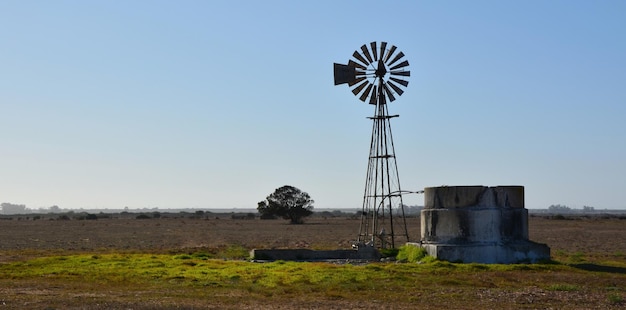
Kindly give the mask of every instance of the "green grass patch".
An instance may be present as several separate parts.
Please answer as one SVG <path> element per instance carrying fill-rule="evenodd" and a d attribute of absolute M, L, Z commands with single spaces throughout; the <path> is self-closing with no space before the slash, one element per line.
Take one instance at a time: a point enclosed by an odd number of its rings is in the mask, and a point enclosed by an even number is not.
<path fill-rule="evenodd" d="M 623 297 L 618 293 L 610 293 L 607 298 L 609 302 L 609 303 L 617 305 L 618 304 L 622 304 L 624 301 Z"/>
<path fill-rule="evenodd" d="M 217 253 L 217 257 L 224 259 L 237 259 L 241 260 L 248 259 L 250 255 L 250 250 L 240 245 L 230 245 L 223 248 Z"/>
<path fill-rule="evenodd" d="M 546 286 L 546 290 L 551 291 L 567 291 L 565 292 L 572 291 L 577 291 L 581 288 L 577 285 L 569 284 L 554 284 L 547 287 Z"/>
<path fill-rule="evenodd" d="M 570 255 L 569 260 L 570 263 L 578 263 L 583 262 L 585 261 L 585 257 L 584 253 L 580 252 L 577 252 Z"/>
<path fill-rule="evenodd" d="M 560 291 L 586 293 L 590 286 L 587 279 L 606 277 L 606 281 L 599 281 L 597 290 L 606 296 L 611 304 L 621 304 L 623 285 L 610 285 L 616 289 L 608 291 L 606 283 L 626 283 L 626 275 L 621 273 L 601 273 L 582 270 L 566 264 L 515 264 L 509 265 L 487 264 L 459 264 L 442 261 L 423 261 L 427 256 L 413 249 L 400 249 L 399 255 L 406 255 L 406 260 L 418 261 L 422 259 L 420 264 L 410 263 L 374 263 L 363 265 L 337 265 L 328 263 L 279 261 L 267 263 L 256 263 L 240 260 L 211 259 L 209 254 L 200 252 L 188 254 L 91 254 L 43 257 L 24 261 L 0 264 L 0 280 L 12 283 L 37 283 L 41 285 L 59 286 L 61 282 L 79 292 L 94 292 L 124 290 L 124 296 L 135 296 L 125 291 L 173 292 L 191 300 L 213 296 L 227 300 L 233 296 L 242 296 L 251 300 L 303 298 L 309 300 L 352 300 L 356 302 L 363 296 L 383 302 L 409 301 L 416 292 L 442 302 L 449 298 L 475 300 L 474 291 L 483 290 L 507 292 L 522 291 L 530 287 L 540 287 L 550 291 Z M 232 248 L 234 258 L 239 256 L 237 248 Z"/>
<path fill-rule="evenodd" d="M 419 274 L 437 275 L 454 273 L 535 270 L 568 268 L 560 265 L 516 265 L 456 264 L 443 261 L 437 261 L 421 264 L 388 264 L 376 263 L 358 266 L 348 265 L 336 265 L 328 263 L 308 263 L 281 261 L 266 263 L 254 263 L 243 261 L 208 259 L 202 254 L 157 255 L 151 254 L 108 254 L 90 255 L 83 255 L 44 257 L 21 262 L 8 263 L 0 265 L 0 276 L 6 278 L 28 278 L 47 277 L 70 278 L 112 282 L 123 281 L 140 282 L 157 280 L 184 279 L 184 284 L 193 285 L 200 283 L 221 283 L 226 286 L 230 283 L 279 287 L 296 283 L 306 286 L 321 284 L 326 286 L 347 288 L 352 287 L 368 288 L 372 283 L 388 281 L 398 288 L 419 278 Z M 420 253 L 408 252 L 411 261 L 425 257 Z"/>

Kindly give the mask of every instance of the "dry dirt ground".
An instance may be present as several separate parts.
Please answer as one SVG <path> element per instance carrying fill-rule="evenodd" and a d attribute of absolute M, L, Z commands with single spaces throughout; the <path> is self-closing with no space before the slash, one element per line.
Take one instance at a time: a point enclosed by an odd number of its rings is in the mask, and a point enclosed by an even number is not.
<path fill-rule="evenodd" d="M 19 259 L 15 253 L 28 254 L 59 252 L 65 254 L 76 252 L 104 252 L 119 251 L 142 252 L 168 252 L 202 248 L 217 248 L 236 245 L 250 249 L 255 248 L 299 248 L 322 249 L 349 249 L 358 232 L 359 220 L 346 217 L 325 218 L 321 217 L 310 217 L 301 225 L 292 225 L 283 220 L 259 220 L 231 219 L 231 215 L 212 215 L 195 218 L 173 214 L 159 218 L 145 219 L 137 219 L 131 216 L 108 218 L 93 220 L 56 220 L 57 216 L 35 220 L 25 218 L 8 220 L 0 220 L 0 261 Z M 408 219 L 409 235 L 417 240 L 419 233 L 419 218 Z"/>
<path fill-rule="evenodd" d="M 132 216 L 120 216 L 95 220 L 57 220 L 53 217 L 34 220 L 26 217 L 0 220 L 0 261 L 12 260 L 13 253 L 54 253 L 130 251 L 135 252 L 162 252 L 201 248 L 215 248 L 237 245 L 247 248 L 293 248 L 332 249 L 349 248 L 358 233 L 359 221 L 348 217 L 325 218 L 321 217 L 311 217 L 302 225 L 292 225 L 282 220 L 233 220 L 230 215 L 210 215 L 198 218 L 173 215 L 150 219 L 137 219 Z M 550 247 L 553 254 L 569 254 L 582 253 L 622 257 L 626 255 L 626 220 L 615 218 L 590 218 L 578 217 L 562 220 L 531 216 L 529 220 L 529 234 L 532 241 L 544 243 Z M 407 224 L 411 241 L 419 240 L 419 218 L 408 218 Z"/>

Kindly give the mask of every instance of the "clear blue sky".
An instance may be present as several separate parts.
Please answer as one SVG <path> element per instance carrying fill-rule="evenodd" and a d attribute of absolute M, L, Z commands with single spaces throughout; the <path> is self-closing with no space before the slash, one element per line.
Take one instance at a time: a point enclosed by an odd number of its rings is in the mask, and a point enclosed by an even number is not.
<path fill-rule="evenodd" d="M 395 45 L 406 54 L 412 74 L 406 93 L 389 106 L 391 114 L 401 114 L 392 123 L 402 189 L 412 190 L 441 185 L 525 185 L 527 208 L 546 208 L 552 204 L 564 204 L 574 208 L 626 209 L 626 1 L 73 1 L 4 0 L 0 6 L 0 202 L 23 204 L 32 209 L 57 205 L 63 208 L 251 208 L 281 185 L 293 185 L 311 194 L 317 208 L 361 208 L 366 170 L 373 108 L 355 98 L 345 85 L 333 86 L 333 62 L 346 63 L 362 44 L 383 40 Z M 422 195 L 405 196 L 405 203 L 422 205 Z"/>

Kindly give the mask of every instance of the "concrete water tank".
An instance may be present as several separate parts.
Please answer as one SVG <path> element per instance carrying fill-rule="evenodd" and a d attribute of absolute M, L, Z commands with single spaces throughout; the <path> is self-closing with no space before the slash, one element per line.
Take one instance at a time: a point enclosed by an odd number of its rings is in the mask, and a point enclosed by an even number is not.
<path fill-rule="evenodd" d="M 443 186 L 425 188 L 424 193 L 425 205 L 421 213 L 421 240 L 420 244 L 430 255 L 442 260 L 457 262 L 500 263 L 512 263 L 535 262 L 550 259 L 550 248 L 546 245 L 533 242 L 528 239 L 528 211 L 524 206 L 524 186 L 498 186 L 494 187 L 478 186 Z"/>

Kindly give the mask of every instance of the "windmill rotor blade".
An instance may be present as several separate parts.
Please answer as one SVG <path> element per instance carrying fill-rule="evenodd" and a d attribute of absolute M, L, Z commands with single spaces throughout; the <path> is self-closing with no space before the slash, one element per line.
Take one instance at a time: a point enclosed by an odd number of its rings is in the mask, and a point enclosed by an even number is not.
<path fill-rule="evenodd" d="M 404 76 L 408 76 L 406 77 L 410 76 L 410 71 L 391 71 L 390 74 L 393 75 Z"/>
<path fill-rule="evenodd" d="M 383 88 L 388 97 L 389 97 L 390 101 L 391 102 L 395 101 L 395 98 L 392 93 L 389 89 L 386 84 L 383 84 Z"/>
<path fill-rule="evenodd" d="M 393 70 L 409 66 L 409 62 L 406 60 L 390 68 L 389 70 Z"/>
<path fill-rule="evenodd" d="M 374 85 L 373 86 L 371 93 L 369 104 L 373 104 L 374 105 L 376 104 L 377 94 L 377 87 L 378 86 Z"/>
<path fill-rule="evenodd" d="M 368 65 L 373 62 L 367 47 L 364 43 L 364 45 L 362 45 L 361 49 L 363 52 L 363 53 L 369 62 L 367 63 Z"/>
<path fill-rule="evenodd" d="M 365 70 L 367 69 L 366 67 L 358 63 L 353 61 L 354 60 L 349 60 L 348 65 L 349 66 L 355 68 L 357 68 Z"/>
<path fill-rule="evenodd" d="M 393 54 L 397 48 L 397 47 L 392 45 L 392 46 L 389 52 L 384 60 L 384 62 L 387 62 L 388 60 Z"/>
<path fill-rule="evenodd" d="M 384 58 L 384 56 L 386 49 L 387 42 L 381 42 L 380 51 L 380 59 L 383 60 Z"/>
<path fill-rule="evenodd" d="M 353 53 L 353 57 L 354 57 L 358 60 L 362 62 L 365 66 L 368 66 L 370 63 L 364 58 L 363 57 L 358 51 L 356 51 Z"/>
<path fill-rule="evenodd" d="M 348 82 L 349 87 L 350 86 L 353 86 L 362 81 L 366 79 L 366 77 L 360 76 L 362 77 L 357 77 L 354 81 L 350 82 Z"/>
<path fill-rule="evenodd" d="M 401 89 L 396 85 L 390 81 L 387 81 L 387 83 L 398 95 L 402 95 L 404 91 Z"/>
<path fill-rule="evenodd" d="M 370 83 L 367 81 L 365 81 L 362 83 L 352 90 L 352 91 L 355 96 L 359 94 L 364 87 Z"/>
<path fill-rule="evenodd" d="M 399 78 L 390 77 L 390 81 L 391 80 L 400 84 L 406 87 L 407 87 L 409 82 L 405 80 L 397 79 Z"/>
<path fill-rule="evenodd" d="M 373 84 L 369 83 L 368 84 L 368 85 L 364 92 L 362 94 L 359 99 L 364 102 L 367 98 L 369 94 L 371 89 L 373 86 Z"/>
<path fill-rule="evenodd" d="M 388 66 L 391 66 L 392 65 L 397 61 L 403 57 L 404 57 L 404 56 L 403 52 L 399 52 L 388 64 Z"/>
<path fill-rule="evenodd" d="M 377 51 L 376 47 L 376 43 L 375 41 L 370 43 L 371 51 L 372 49 L 373 59 L 374 61 L 378 61 Z"/>

